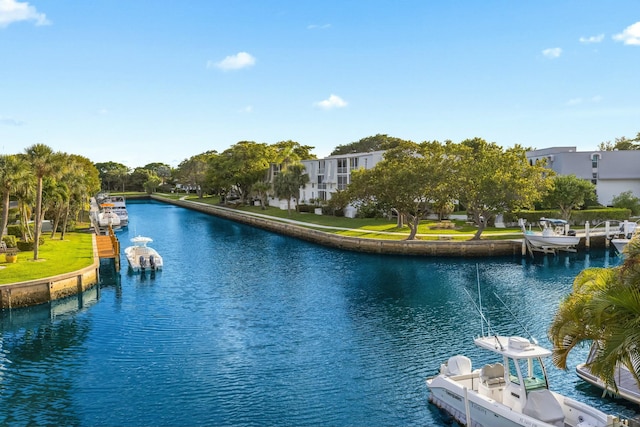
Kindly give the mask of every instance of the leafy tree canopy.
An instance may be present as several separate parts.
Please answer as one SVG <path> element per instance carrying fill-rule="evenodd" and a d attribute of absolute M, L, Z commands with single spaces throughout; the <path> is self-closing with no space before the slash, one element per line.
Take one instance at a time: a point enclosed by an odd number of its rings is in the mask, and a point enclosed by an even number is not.
<path fill-rule="evenodd" d="M 629 139 L 623 136 L 615 139 L 613 143 L 610 141 L 606 141 L 599 144 L 598 148 L 600 151 L 631 150 L 640 150 L 640 132 L 638 132 L 635 138 Z"/>
<path fill-rule="evenodd" d="M 587 180 L 579 178 L 574 175 L 560 175 L 552 177 L 552 187 L 545 198 L 545 204 L 551 208 L 560 208 L 562 219 L 569 220 L 572 210 L 583 206 L 588 199 L 592 199 L 595 192 L 595 185 Z"/>
<path fill-rule="evenodd" d="M 389 136 L 385 134 L 379 134 L 363 138 L 358 141 L 343 145 L 337 146 L 330 155 L 341 155 L 355 153 L 361 153 L 384 150 L 388 150 L 397 146 L 406 141 L 401 139 Z"/>

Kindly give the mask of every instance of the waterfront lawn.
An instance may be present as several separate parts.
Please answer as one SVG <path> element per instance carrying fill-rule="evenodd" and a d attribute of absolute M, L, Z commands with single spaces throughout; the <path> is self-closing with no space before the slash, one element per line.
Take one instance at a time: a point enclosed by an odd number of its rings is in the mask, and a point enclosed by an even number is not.
<path fill-rule="evenodd" d="M 65 233 L 65 240 L 59 240 L 59 235 L 51 241 L 46 235 L 45 243 L 39 247 L 38 261 L 33 261 L 33 251 L 18 252 L 18 261 L 14 263 L 7 263 L 4 254 L 0 254 L 0 284 L 5 284 L 33 280 L 74 271 L 87 267 L 93 263 L 93 254 L 92 233 L 86 232 Z"/>
<path fill-rule="evenodd" d="M 358 237 L 381 239 L 398 240 L 406 239 L 410 232 L 408 226 L 398 227 L 396 221 L 382 218 L 354 218 L 338 217 L 330 215 L 318 215 L 311 213 L 299 213 L 292 209 L 290 216 L 287 210 L 271 207 L 263 210 L 260 206 L 243 206 L 235 208 L 239 211 L 272 216 L 274 220 L 289 219 L 306 223 L 308 227 L 329 233 Z M 477 230 L 475 226 L 462 221 L 447 221 L 442 223 L 432 220 L 424 220 L 419 224 L 416 240 L 440 240 L 447 239 L 460 241 L 469 240 Z M 486 227 L 481 238 L 495 240 L 521 238 L 523 234 L 519 228 L 503 229 L 504 228 Z M 219 197 L 215 196 L 199 198 L 195 195 L 187 196 L 188 200 L 214 205 L 219 205 Z M 314 225 L 333 227 L 338 229 L 330 229 L 319 227 L 314 227 Z M 453 224 L 452 229 L 446 226 Z M 340 230 L 342 228 L 349 230 Z"/>

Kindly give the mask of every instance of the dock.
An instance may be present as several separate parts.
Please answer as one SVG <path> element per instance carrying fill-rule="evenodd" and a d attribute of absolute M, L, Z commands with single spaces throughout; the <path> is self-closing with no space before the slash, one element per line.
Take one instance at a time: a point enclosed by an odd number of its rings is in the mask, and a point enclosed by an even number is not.
<path fill-rule="evenodd" d="M 111 227 L 108 227 L 107 234 L 96 233 L 96 243 L 99 260 L 108 259 L 113 259 L 114 261 L 116 272 L 120 271 L 120 244 Z"/>

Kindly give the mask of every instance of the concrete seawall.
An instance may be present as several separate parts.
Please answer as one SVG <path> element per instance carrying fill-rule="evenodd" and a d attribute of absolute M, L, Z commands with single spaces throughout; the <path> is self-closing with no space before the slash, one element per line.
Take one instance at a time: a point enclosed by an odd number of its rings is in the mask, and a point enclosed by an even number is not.
<path fill-rule="evenodd" d="M 93 241 L 94 252 L 92 265 L 77 271 L 72 272 L 50 277 L 28 281 L 2 285 L 0 285 L 0 309 L 7 309 L 37 305 L 81 293 L 97 284 L 99 280 L 99 271 L 100 263 L 96 249 L 95 235 Z"/>
<path fill-rule="evenodd" d="M 172 204 L 245 224 L 325 246 L 346 250 L 369 253 L 396 255 L 458 257 L 485 257 L 509 255 L 520 255 L 522 251 L 522 242 L 515 240 L 503 240 L 457 241 L 391 240 L 343 236 L 312 229 L 296 225 L 263 218 L 232 209 L 185 200 L 175 200 L 152 196 L 154 200 Z"/>

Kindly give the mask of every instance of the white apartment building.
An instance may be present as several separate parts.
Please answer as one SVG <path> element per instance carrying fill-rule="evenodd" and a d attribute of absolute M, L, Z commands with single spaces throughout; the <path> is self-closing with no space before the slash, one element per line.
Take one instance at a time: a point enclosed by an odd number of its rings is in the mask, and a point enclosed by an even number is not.
<path fill-rule="evenodd" d="M 640 197 L 640 150 L 606 151 L 577 151 L 576 147 L 551 147 L 527 152 L 527 159 L 532 163 L 539 159 L 546 158 L 548 167 L 560 175 L 572 175 L 589 180 L 596 186 L 596 191 L 599 203 L 603 205 L 611 205 L 613 197 L 630 190 L 635 197 Z"/>
<path fill-rule="evenodd" d="M 359 168 L 370 169 L 383 159 L 384 151 L 374 151 L 372 152 L 330 156 L 323 159 L 305 160 L 301 162 L 304 166 L 306 171 L 309 176 L 309 182 L 300 192 L 300 202 L 307 202 L 314 199 L 331 200 L 331 194 L 339 190 L 344 190 L 351 182 L 351 172 Z"/>

